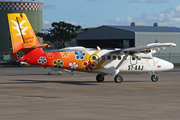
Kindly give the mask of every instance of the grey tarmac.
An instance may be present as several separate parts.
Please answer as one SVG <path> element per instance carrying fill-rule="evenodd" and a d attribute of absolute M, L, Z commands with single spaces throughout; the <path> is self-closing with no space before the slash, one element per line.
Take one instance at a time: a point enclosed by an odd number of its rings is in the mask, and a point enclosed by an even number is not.
<path fill-rule="evenodd" d="M 43 67 L 14 67 L 12 68 L 0 68 L 0 120 L 180 120 L 180 67 L 175 67 L 172 71 L 160 72 L 157 74 L 159 78 L 159 82 L 151 82 L 151 74 L 122 74 L 124 81 L 121 83 L 115 83 L 113 80 L 113 76 L 109 75 L 105 76 L 105 81 L 102 83 L 97 83 L 95 79 L 97 74 L 77 72 L 72 76 L 70 74 L 63 72 L 60 76 L 57 71 L 52 71 L 52 75 L 48 75 L 49 68 L 44 69 Z"/>

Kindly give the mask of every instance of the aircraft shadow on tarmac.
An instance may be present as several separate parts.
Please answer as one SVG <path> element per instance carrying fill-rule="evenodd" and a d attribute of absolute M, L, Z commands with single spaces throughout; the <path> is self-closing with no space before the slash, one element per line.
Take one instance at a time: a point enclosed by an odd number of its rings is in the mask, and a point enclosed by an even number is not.
<path fill-rule="evenodd" d="M 10 80 L 15 82 L 0 82 L 0 84 L 65 84 L 80 85 L 97 85 L 105 83 L 111 83 L 118 84 L 113 81 L 95 82 L 97 81 L 49 81 L 45 80 L 47 81 L 43 80 Z M 144 82 L 149 82 L 147 81 L 122 81 L 125 83 L 129 83 Z M 121 84 L 120 82 L 119 84 Z"/>
<path fill-rule="evenodd" d="M 11 80 L 15 82 L 8 82 L 0 83 L 1 84 L 66 84 L 81 85 L 98 85 L 96 81 L 51 81 L 37 80 Z"/>

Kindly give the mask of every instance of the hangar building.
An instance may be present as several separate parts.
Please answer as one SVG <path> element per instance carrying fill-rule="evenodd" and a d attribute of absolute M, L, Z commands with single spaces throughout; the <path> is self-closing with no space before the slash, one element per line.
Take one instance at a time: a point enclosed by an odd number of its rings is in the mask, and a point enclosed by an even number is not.
<path fill-rule="evenodd" d="M 169 27 L 165 24 L 154 23 L 154 26 L 145 26 L 145 24 L 140 23 L 142 24 L 131 23 L 131 26 L 112 26 L 108 25 L 102 26 L 83 32 L 79 33 L 76 39 L 77 45 L 78 46 L 82 46 L 91 48 L 95 48 L 98 46 L 101 48 L 110 48 L 108 49 L 117 48 L 125 48 L 139 46 L 143 46 L 148 44 L 157 42 L 160 43 L 168 42 L 172 42 L 177 44 L 177 47 L 169 48 L 168 48 L 164 50 L 156 51 L 158 52 L 153 55 L 174 63 L 180 63 L 180 28 L 174 27 Z"/>

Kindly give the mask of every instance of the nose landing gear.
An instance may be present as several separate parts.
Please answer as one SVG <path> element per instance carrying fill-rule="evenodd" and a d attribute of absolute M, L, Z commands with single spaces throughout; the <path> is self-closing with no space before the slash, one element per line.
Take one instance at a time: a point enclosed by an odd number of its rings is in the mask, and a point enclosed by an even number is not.
<path fill-rule="evenodd" d="M 153 70 L 152 73 L 153 75 L 151 77 L 152 82 L 157 82 L 158 81 L 158 77 L 154 72 Z"/>
<path fill-rule="evenodd" d="M 151 76 L 152 83 L 153 82 L 157 82 L 158 80 L 158 76 L 154 74 Z"/>

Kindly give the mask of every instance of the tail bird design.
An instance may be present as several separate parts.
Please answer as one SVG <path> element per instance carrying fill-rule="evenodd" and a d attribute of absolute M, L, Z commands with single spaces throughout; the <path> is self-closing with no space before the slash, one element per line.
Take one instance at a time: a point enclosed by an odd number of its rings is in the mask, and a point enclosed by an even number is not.
<path fill-rule="evenodd" d="M 16 25 L 15 27 L 12 28 L 18 31 L 18 34 L 15 35 L 18 36 L 22 34 L 22 35 L 26 35 L 25 31 L 30 27 L 24 27 L 22 26 L 26 22 L 26 20 L 24 20 L 19 24 L 16 21 L 12 20 L 11 21 Z M 22 29 L 22 33 L 21 32 L 20 29 Z M 22 28 L 23 28 L 23 29 Z"/>

